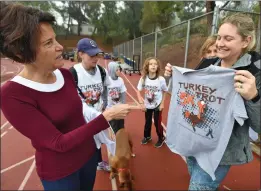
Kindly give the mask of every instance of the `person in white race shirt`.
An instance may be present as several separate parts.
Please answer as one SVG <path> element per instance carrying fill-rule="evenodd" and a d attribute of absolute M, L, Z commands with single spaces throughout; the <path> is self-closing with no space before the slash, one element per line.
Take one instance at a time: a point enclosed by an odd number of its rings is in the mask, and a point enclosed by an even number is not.
<path fill-rule="evenodd" d="M 79 95 L 84 103 L 100 112 L 104 111 L 106 107 L 107 103 L 107 87 L 110 82 L 107 71 L 101 66 L 97 64 L 99 59 L 103 57 L 103 50 L 99 49 L 95 41 L 91 39 L 87 38 L 82 38 L 77 44 L 77 51 L 78 57 L 81 62 L 77 64 L 70 68 L 70 70 L 73 75 L 76 82 Z M 101 149 L 99 149 L 99 161 L 97 169 L 100 170 L 110 171 L 109 164 L 105 161 L 102 160 L 102 156 Z"/>
<path fill-rule="evenodd" d="M 122 103 L 126 103 L 126 87 L 125 87 L 123 79 L 120 77 L 119 78 L 120 72 L 119 64 L 116 62 L 110 62 L 108 65 L 108 72 L 110 81 L 110 85 L 106 88 L 108 88 L 108 101 L 107 108 L 109 108 L 115 105 Z M 115 134 L 116 134 L 118 130 L 124 127 L 124 120 L 113 120 L 109 122 Z"/>
<path fill-rule="evenodd" d="M 151 135 L 152 116 L 154 113 L 154 121 L 158 138 L 158 140 L 154 146 L 157 148 L 159 148 L 163 145 L 165 138 L 163 134 L 163 128 L 161 124 L 162 112 L 164 107 L 165 93 L 167 90 L 166 82 L 164 78 L 160 74 L 160 68 L 161 64 L 158 58 L 150 57 L 145 60 L 143 68 L 143 75 L 140 79 L 137 88 L 138 89 L 137 94 L 139 103 L 143 105 L 145 113 L 145 118 L 144 137 L 141 142 L 141 144 L 146 144 L 152 140 Z M 145 91 L 145 98 L 143 102 L 140 92 L 144 89 Z"/>

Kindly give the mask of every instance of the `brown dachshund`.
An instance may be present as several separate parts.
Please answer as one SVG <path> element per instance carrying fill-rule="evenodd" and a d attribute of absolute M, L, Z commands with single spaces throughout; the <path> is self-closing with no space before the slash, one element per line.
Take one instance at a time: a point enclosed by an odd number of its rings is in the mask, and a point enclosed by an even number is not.
<path fill-rule="evenodd" d="M 110 155 L 109 161 L 111 166 L 111 172 L 110 177 L 111 179 L 115 178 L 117 174 L 119 178 L 120 187 L 129 190 L 133 190 L 133 177 L 130 170 L 130 159 L 135 156 L 132 151 L 132 149 L 133 145 L 129 135 L 126 131 L 125 128 L 121 128 L 123 129 L 118 130 L 116 134 L 116 151 L 115 156 Z"/>

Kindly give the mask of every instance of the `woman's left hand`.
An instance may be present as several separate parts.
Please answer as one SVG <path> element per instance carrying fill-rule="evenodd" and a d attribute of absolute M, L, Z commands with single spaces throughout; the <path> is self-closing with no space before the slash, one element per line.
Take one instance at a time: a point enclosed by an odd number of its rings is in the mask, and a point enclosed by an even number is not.
<path fill-rule="evenodd" d="M 236 91 L 246 100 L 250 100 L 254 98 L 257 94 L 258 93 L 256 85 L 256 81 L 255 76 L 252 75 L 249 71 L 245 70 L 239 70 L 237 71 L 236 71 L 234 79 L 235 81 L 234 86 Z"/>

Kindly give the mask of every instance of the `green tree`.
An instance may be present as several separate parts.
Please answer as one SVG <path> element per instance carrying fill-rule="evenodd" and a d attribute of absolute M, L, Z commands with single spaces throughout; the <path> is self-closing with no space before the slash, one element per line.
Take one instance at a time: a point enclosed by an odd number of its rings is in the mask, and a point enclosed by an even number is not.
<path fill-rule="evenodd" d="M 144 2 L 144 6 L 142 10 L 142 20 L 140 22 L 140 28 L 143 33 L 149 33 L 155 31 L 157 26 L 157 18 L 155 14 L 153 13 L 153 9 L 151 3 L 153 2 Z"/>
<path fill-rule="evenodd" d="M 129 33 L 128 29 L 122 28 L 118 24 L 120 19 L 119 14 L 115 11 L 117 10 L 116 3 L 117 2 L 111 1 L 105 1 L 103 2 L 104 6 L 102 12 L 103 12 L 99 20 L 98 27 L 97 25 L 98 30 L 98 34 L 102 36 L 103 38 L 104 43 L 109 44 L 114 44 L 128 39 L 128 35 Z"/>
<path fill-rule="evenodd" d="M 211 1 L 207 0 L 206 3 L 206 10 L 207 14 L 209 12 L 215 11 L 214 10 L 216 6 L 216 5 L 215 1 Z M 207 17 L 208 30 L 208 34 L 210 34 L 211 29 L 213 20 L 213 14 L 209 14 Z"/>
<path fill-rule="evenodd" d="M 119 11 L 120 20 L 119 25 L 124 28 L 129 30 L 129 39 L 132 39 L 142 35 L 139 27 L 139 24 L 142 16 L 141 12 L 143 7 L 144 2 L 140 1 L 124 1 L 125 9 L 120 9 Z"/>
<path fill-rule="evenodd" d="M 162 29 L 169 26 L 174 18 L 175 18 L 175 12 L 179 12 L 181 9 L 183 4 L 182 2 L 168 1 L 155 1 L 151 2 L 144 2 L 144 7 L 142 12 L 143 14 L 142 19 L 140 25 L 142 31 L 148 33 L 156 30 L 156 27 L 160 27 Z"/>
<path fill-rule="evenodd" d="M 85 8 L 86 6 L 85 10 L 89 19 L 91 25 L 92 24 L 94 26 L 93 35 L 96 33 L 99 23 L 99 18 L 101 17 L 101 13 L 100 11 L 101 5 L 102 3 L 98 1 L 88 1 L 87 3 L 86 1 Z"/>
<path fill-rule="evenodd" d="M 261 9 L 261 1 L 257 2 L 256 2 L 253 7 L 253 11 L 257 13 L 260 13 Z"/>
<path fill-rule="evenodd" d="M 185 1 L 183 5 L 183 9 L 182 9 L 178 12 L 177 13 L 179 17 L 181 20 L 182 21 L 190 19 L 194 17 L 196 17 L 202 15 L 204 13 L 205 3 L 204 1 Z"/>

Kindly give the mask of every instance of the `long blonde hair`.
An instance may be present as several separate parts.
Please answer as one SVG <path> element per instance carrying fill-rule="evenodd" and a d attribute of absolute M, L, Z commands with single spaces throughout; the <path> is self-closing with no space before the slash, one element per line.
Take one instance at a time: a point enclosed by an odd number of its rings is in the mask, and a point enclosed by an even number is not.
<path fill-rule="evenodd" d="M 161 63 L 159 59 L 155 57 L 151 57 L 147 58 L 144 62 L 142 72 L 142 79 L 143 79 L 142 83 L 144 86 L 146 77 L 149 73 L 149 66 L 150 60 L 154 60 L 152 59 L 156 60 L 158 66 L 157 68 L 156 75 L 157 79 L 160 75 L 161 69 Z"/>

